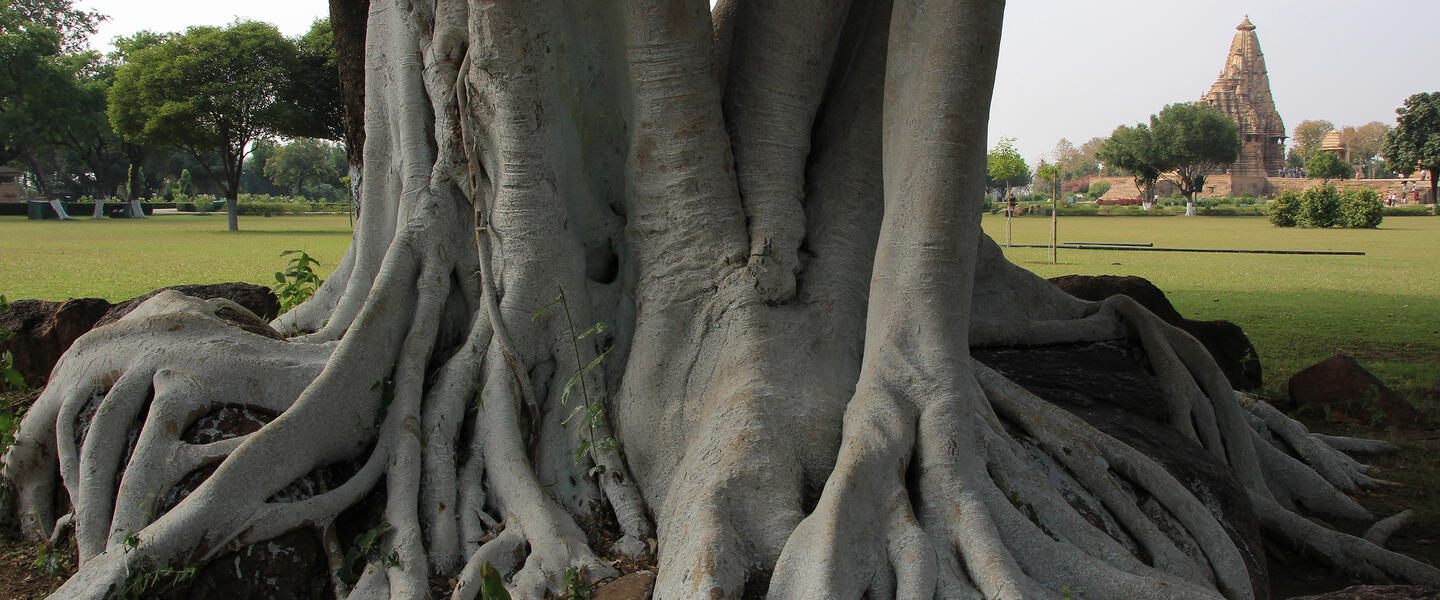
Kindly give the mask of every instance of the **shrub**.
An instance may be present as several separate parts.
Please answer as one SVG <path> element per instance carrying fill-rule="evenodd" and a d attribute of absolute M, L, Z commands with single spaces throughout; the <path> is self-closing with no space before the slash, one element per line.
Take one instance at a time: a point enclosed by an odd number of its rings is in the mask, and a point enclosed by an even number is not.
<path fill-rule="evenodd" d="M 1299 194 L 1292 192 L 1283 192 L 1275 197 L 1267 206 L 1268 219 L 1274 225 L 1281 227 L 1293 227 L 1297 225 L 1299 209 L 1302 201 Z"/>
<path fill-rule="evenodd" d="M 1313 227 L 1326 228 L 1332 227 L 1341 223 L 1341 202 L 1340 195 L 1334 186 L 1326 184 L 1318 187 L 1308 189 L 1302 192 L 1300 208 L 1297 218 L 1298 224 L 1305 227 Z"/>
<path fill-rule="evenodd" d="M 1087 193 L 1091 198 L 1099 198 L 1108 192 L 1112 187 L 1111 183 L 1101 181 L 1090 182 Z"/>
<path fill-rule="evenodd" d="M 1234 216 L 1238 214 L 1236 209 L 1233 206 L 1212 206 L 1202 207 L 1197 213 L 1203 216 Z"/>
<path fill-rule="evenodd" d="M 1342 196 L 1340 223 L 1344 228 L 1377 228 L 1383 219 L 1383 205 L 1376 191 L 1368 189 L 1347 190 Z"/>
<path fill-rule="evenodd" d="M 1142 209 L 1142 207 L 1137 205 L 1114 205 L 1110 206 L 1104 206 L 1099 209 L 1100 214 L 1106 216 L 1167 216 L 1170 214 L 1162 207 L 1158 206 L 1154 206 L 1148 211 Z"/>
<path fill-rule="evenodd" d="M 1426 206 L 1410 205 L 1405 206 L 1390 206 L 1382 207 L 1382 215 L 1387 217 L 1392 216 L 1429 216 L 1432 214 L 1430 208 Z"/>

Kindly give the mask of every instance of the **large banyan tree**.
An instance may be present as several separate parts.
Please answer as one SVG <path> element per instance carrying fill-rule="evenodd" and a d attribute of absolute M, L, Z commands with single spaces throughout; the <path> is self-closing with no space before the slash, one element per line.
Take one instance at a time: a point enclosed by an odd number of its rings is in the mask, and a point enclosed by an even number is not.
<path fill-rule="evenodd" d="M 1440 582 L 1440 571 L 1301 516 L 1369 517 L 1348 494 L 1374 482 L 1342 451 L 1364 443 L 1312 435 L 1271 408 L 1234 391 L 1203 346 L 1125 298 L 1082 302 L 1010 263 L 980 229 L 986 132 L 1004 6 L 999 0 L 729 0 L 615 1 L 371 0 L 366 36 L 362 209 L 349 254 L 313 299 L 266 328 L 247 324 L 236 305 L 163 293 L 120 321 L 86 335 L 62 359 L 6 461 L 25 531 L 46 538 L 73 526 L 80 567 L 55 598 L 102 599 L 143 569 L 200 564 L 229 550 L 309 527 L 327 534 L 344 510 L 373 501 L 386 525 L 377 557 L 353 583 L 335 583 L 348 598 L 427 598 L 433 577 L 456 579 L 455 598 L 475 598 L 489 562 L 519 599 L 557 593 L 568 570 L 604 578 L 616 557 L 655 554 L 658 598 L 1238 598 L 1266 597 L 1235 537 L 1198 492 L 1159 463 L 972 358 L 972 350 L 1130 339 L 1163 391 L 1160 412 L 1176 443 L 1229 469 L 1264 530 L 1352 571 L 1381 579 Z M 247 432 L 196 437 L 218 411 L 242 412 L 264 424 Z M 344 474 L 321 486 L 295 484 L 320 471 Z"/>

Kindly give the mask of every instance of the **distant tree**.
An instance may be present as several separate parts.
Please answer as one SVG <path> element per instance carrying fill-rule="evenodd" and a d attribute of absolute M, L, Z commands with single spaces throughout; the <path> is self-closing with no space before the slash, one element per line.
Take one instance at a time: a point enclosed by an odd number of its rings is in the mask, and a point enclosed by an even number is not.
<path fill-rule="evenodd" d="M 83 51 L 87 45 L 89 37 L 95 33 L 100 22 L 104 21 L 107 17 L 98 12 L 82 10 L 75 7 L 73 0 L 0 0 L 0 8 L 18 15 L 22 20 L 37 24 L 59 35 L 58 43 L 60 50 L 65 53 L 73 53 Z"/>
<path fill-rule="evenodd" d="M 1010 196 L 1012 184 L 1025 185 L 1030 184 L 1030 169 L 1014 145 L 1015 138 L 1002 137 L 987 156 L 987 170 L 990 189 L 1002 189 L 1001 202 L 1008 202 Z M 1008 208 L 1005 212 L 1006 218 L 1006 232 L 1005 245 L 1009 246 L 1011 242 L 1011 224 L 1012 212 Z"/>
<path fill-rule="evenodd" d="M 1304 120 L 1295 126 L 1291 140 L 1291 152 L 1293 156 L 1293 166 L 1300 166 L 1307 162 L 1318 150 L 1326 134 L 1336 130 L 1336 128 L 1332 122 L 1325 120 Z"/>
<path fill-rule="evenodd" d="M 1131 175 L 1142 200 L 1149 201 L 1154 197 L 1154 187 L 1160 176 L 1159 161 L 1152 132 L 1148 126 L 1142 123 L 1133 127 L 1119 126 L 1104 143 L 1097 154 L 1098 159 L 1109 168 Z"/>
<path fill-rule="evenodd" d="M 1080 153 L 1080 160 L 1095 164 L 1095 174 L 1114 175 L 1120 175 L 1125 173 L 1118 170 L 1108 169 L 1099 158 L 1099 154 L 1104 145 L 1106 138 L 1098 137 L 1093 137 L 1088 141 L 1081 145 L 1079 149 Z"/>
<path fill-rule="evenodd" d="M 991 189 L 1002 189 L 1002 199 L 1008 198 L 1012 187 L 1021 187 L 1030 183 L 1030 169 L 1014 145 L 1016 139 L 1008 137 L 1002 137 L 987 156 L 987 168 Z"/>
<path fill-rule="evenodd" d="M 183 195 L 188 196 L 195 196 L 196 190 L 191 172 L 187 169 L 183 169 L 180 174 L 177 184 L 178 191 Z"/>
<path fill-rule="evenodd" d="M 318 19 L 308 32 L 295 41 L 296 57 L 284 95 L 290 100 L 284 104 L 284 127 L 289 137 L 315 138 L 336 141 L 344 140 L 345 128 L 340 98 L 339 77 L 334 36 L 329 19 Z"/>
<path fill-rule="evenodd" d="M 1397 125 L 1388 132 L 1383 152 L 1388 169 L 1407 176 L 1421 169 L 1430 171 L 1430 197 L 1433 202 L 1437 197 L 1437 179 L 1440 175 L 1440 92 L 1414 94 L 1405 100 L 1403 106 L 1397 109 Z"/>
<path fill-rule="evenodd" d="M 33 175 L 43 176 L 45 169 L 36 168 L 41 154 L 42 140 L 51 136 L 50 130 L 63 118 L 57 107 L 70 91 L 71 87 L 61 54 L 61 35 L 53 29 L 32 21 L 24 14 L 5 5 L 0 5 L 0 165 L 13 164 L 29 167 Z M 40 179 L 36 181 L 42 193 L 48 192 L 49 180 Z"/>
<path fill-rule="evenodd" d="M 1374 121 L 1358 127 L 1347 126 L 1342 129 L 1342 137 L 1345 142 L 1351 164 L 1362 168 L 1364 175 L 1369 178 L 1375 177 L 1379 166 L 1376 159 L 1382 152 L 1390 127 L 1380 121 Z"/>
<path fill-rule="evenodd" d="M 1334 152 L 1326 151 L 1320 151 L 1313 154 L 1305 166 L 1308 172 L 1307 177 L 1314 179 L 1320 179 L 1327 182 L 1332 179 L 1348 179 L 1353 173 L 1353 169 L 1350 164 L 1340 159 Z"/>
<path fill-rule="evenodd" d="M 296 73 L 302 71 L 295 43 L 283 37 L 271 24 L 241 21 L 226 28 L 192 27 L 184 33 L 129 53 L 109 94 L 109 118 L 115 129 L 128 139 L 173 145 L 191 153 L 205 170 L 211 171 L 210 163 L 201 157 L 211 152 L 219 154 L 221 174 L 210 172 L 211 178 L 219 183 L 226 196 L 229 230 L 238 231 L 237 204 L 244 159 L 253 141 L 271 136 L 292 134 L 299 128 L 293 93 L 306 87 L 295 82 Z"/>
<path fill-rule="evenodd" d="M 1056 162 L 1063 165 L 1063 177 L 1065 181 L 1075 180 L 1090 175 L 1098 174 L 1100 166 L 1093 154 L 1087 155 L 1083 148 L 1077 148 L 1067 138 L 1061 138 L 1052 151 L 1052 155 Z"/>
<path fill-rule="evenodd" d="M 1052 229 L 1050 238 L 1051 248 L 1051 264 L 1056 264 L 1058 260 L 1057 246 L 1058 242 L 1058 205 L 1065 169 L 1063 163 L 1046 163 L 1043 159 L 1037 167 L 1035 177 L 1046 182 L 1047 192 L 1051 195 L 1052 203 Z"/>
<path fill-rule="evenodd" d="M 344 172 L 343 150 L 334 145 L 310 138 L 302 138 L 278 147 L 263 167 L 265 176 L 276 185 L 288 189 L 294 194 L 302 194 L 307 183 L 324 182 L 331 185 L 338 184 L 339 178 Z M 341 159 L 338 163 L 335 159 L 337 152 Z"/>
<path fill-rule="evenodd" d="M 1188 203 L 1193 202 L 1194 194 L 1202 189 L 1208 175 L 1236 161 L 1241 147 L 1237 123 L 1222 112 L 1204 103 L 1178 103 L 1164 107 L 1159 114 L 1151 117 L 1151 127 L 1161 176 L 1175 184 Z"/>

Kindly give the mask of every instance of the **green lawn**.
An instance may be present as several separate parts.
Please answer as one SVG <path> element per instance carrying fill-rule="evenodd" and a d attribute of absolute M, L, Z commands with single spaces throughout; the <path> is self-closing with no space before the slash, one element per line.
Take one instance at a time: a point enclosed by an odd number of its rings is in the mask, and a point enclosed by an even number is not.
<path fill-rule="evenodd" d="M 1260 218 L 1243 217 L 1061 217 L 1061 241 L 1104 242 L 1152 242 L 1159 246 L 1221 248 L 1363 250 L 1366 256 L 1301 256 L 1060 250 L 1060 265 L 1048 265 L 1048 249 L 1010 249 L 1009 258 L 1045 277 L 1073 273 L 1145 276 L 1165 291 L 1183 314 L 1196 319 L 1228 319 L 1243 326 L 1261 352 L 1268 388 L 1274 393 L 1292 373 L 1339 350 L 1350 353 L 1396 388 L 1413 391 L 1433 387 L 1440 378 L 1440 217 L 1391 217 L 1377 230 L 1315 230 L 1274 228 Z M 0 217 L 0 292 L 12 299 L 98 296 L 117 302 L 170 284 L 239 281 L 268 284 L 284 263 L 280 251 L 302 248 L 321 261 L 321 272 L 329 275 L 351 239 L 347 216 L 242 217 L 240 233 L 226 233 L 223 214 L 199 216 L 166 214 L 143 221 L 114 220 L 30 221 L 16 217 Z M 1014 243 L 1048 243 L 1049 218 L 1023 217 L 1015 220 Z M 999 240 L 1003 235 L 1003 217 L 986 216 L 983 227 Z"/>
<path fill-rule="evenodd" d="M 1044 277 L 1075 273 L 1144 276 L 1165 291 L 1180 312 L 1191 319 L 1228 319 L 1242 326 L 1260 351 L 1269 391 L 1278 392 L 1289 375 L 1339 350 L 1349 353 L 1395 388 L 1414 392 L 1434 386 L 1440 375 L 1440 217 L 1389 217 L 1378 230 L 1321 230 L 1273 227 L 1259 217 L 1061 217 L 1060 242 L 1153 242 L 1156 246 L 1200 248 L 1359 250 L 1366 256 L 1308 256 L 1060 250 L 1059 265 L 1049 265 L 1049 249 L 1013 248 L 1006 253 L 1013 261 Z M 1022 217 L 1014 220 L 1014 244 L 1048 244 L 1050 220 L 1042 217 Z M 1004 218 L 986 215 L 983 226 L 995 239 L 1003 239 Z"/>
<path fill-rule="evenodd" d="M 224 213 L 201 215 L 158 215 L 145 220 L 94 220 L 83 218 L 73 221 L 29 221 L 22 217 L 0 217 L 0 293 L 11 299 L 35 298 L 59 301 L 71 297 L 101 297 L 116 303 L 172 284 L 241 281 L 268 285 L 273 283 L 273 274 L 286 264 L 280 253 L 288 249 L 303 249 L 321 262 L 319 270 L 325 277 L 333 270 L 350 243 L 351 229 L 347 215 L 318 215 L 240 218 L 240 233 L 227 232 Z"/>

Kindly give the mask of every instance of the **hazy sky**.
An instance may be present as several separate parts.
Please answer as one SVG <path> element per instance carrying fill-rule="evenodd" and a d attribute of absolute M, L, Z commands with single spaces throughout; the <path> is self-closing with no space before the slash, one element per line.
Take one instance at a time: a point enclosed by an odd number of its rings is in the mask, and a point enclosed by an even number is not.
<path fill-rule="evenodd" d="M 1015 0 L 1008 3 L 990 132 L 991 142 L 1001 136 L 1014 137 L 1027 160 L 1033 163 L 1063 137 L 1078 145 L 1094 137 L 1105 137 L 1118 125 L 1143 121 L 1168 103 L 1198 100 L 1219 74 L 1238 23 L 1249 13 L 1264 51 L 1276 105 L 1289 130 L 1305 119 L 1326 119 L 1340 126 L 1394 121 L 1394 111 L 1410 93 L 1440 90 L 1440 36 L 1434 33 L 1435 0 L 1203 0 L 1194 3 L 1171 0 Z M 110 38 L 144 29 L 172 32 L 193 24 L 223 25 L 239 17 L 273 22 L 287 35 L 299 35 L 328 10 L 325 0 L 245 0 L 241 2 L 213 2 L 189 0 L 80 0 L 78 5 L 110 15 L 95 43 L 106 47 Z"/>

